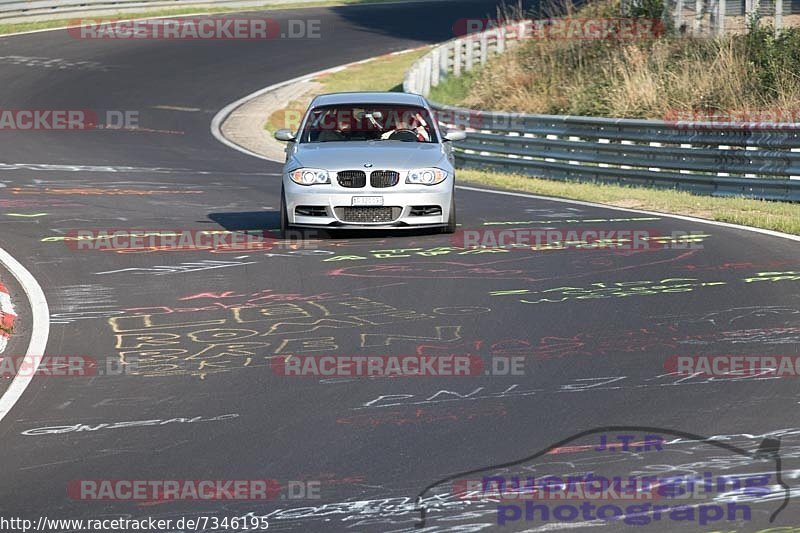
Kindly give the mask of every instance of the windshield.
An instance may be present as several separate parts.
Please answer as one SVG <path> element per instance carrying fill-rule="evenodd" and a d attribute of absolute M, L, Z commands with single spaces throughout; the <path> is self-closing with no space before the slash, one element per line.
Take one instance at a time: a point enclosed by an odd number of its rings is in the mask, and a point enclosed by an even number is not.
<path fill-rule="evenodd" d="M 360 141 L 389 141 L 435 143 L 437 139 L 431 116 L 425 108 L 416 106 L 379 105 L 371 106 L 362 106 L 345 105 L 341 106 L 323 106 L 312 109 L 309 113 L 299 142 L 310 143 Z"/>

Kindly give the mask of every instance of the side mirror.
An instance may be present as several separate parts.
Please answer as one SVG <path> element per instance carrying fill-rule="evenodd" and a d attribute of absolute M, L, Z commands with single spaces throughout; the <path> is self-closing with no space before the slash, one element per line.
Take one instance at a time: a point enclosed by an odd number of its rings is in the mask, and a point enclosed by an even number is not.
<path fill-rule="evenodd" d="M 274 138 L 279 141 L 290 142 L 296 140 L 296 135 L 292 130 L 288 129 L 280 129 L 274 132 Z"/>
<path fill-rule="evenodd" d="M 444 140 L 449 141 L 462 141 L 466 139 L 466 132 L 459 130 L 448 130 L 444 136 Z"/>

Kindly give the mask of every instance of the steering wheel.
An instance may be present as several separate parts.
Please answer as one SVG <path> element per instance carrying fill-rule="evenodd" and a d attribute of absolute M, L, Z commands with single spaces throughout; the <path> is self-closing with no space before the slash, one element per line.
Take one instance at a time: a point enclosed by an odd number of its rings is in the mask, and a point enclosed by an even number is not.
<path fill-rule="evenodd" d="M 407 142 L 417 142 L 418 140 L 417 134 L 414 130 L 408 129 L 398 129 L 393 131 L 388 138 L 390 140 L 397 140 Z"/>

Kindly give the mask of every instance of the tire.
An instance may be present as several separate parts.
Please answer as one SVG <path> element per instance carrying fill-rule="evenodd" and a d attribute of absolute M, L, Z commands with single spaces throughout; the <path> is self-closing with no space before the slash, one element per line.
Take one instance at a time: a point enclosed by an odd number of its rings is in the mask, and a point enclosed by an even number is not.
<path fill-rule="evenodd" d="M 457 226 L 456 208 L 455 201 L 455 197 L 454 192 L 451 201 L 448 220 L 447 225 L 441 228 L 441 234 L 451 234 L 455 233 Z"/>
<path fill-rule="evenodd" d="M 281 192 L 280 217 L 281 218 L 280 231 L 280 238 L 285 240 L 287 233 L 291 227 L 288 220 L 288 213 L 286 204 L 285 193 L 283 186 L 282 185 Z"/>

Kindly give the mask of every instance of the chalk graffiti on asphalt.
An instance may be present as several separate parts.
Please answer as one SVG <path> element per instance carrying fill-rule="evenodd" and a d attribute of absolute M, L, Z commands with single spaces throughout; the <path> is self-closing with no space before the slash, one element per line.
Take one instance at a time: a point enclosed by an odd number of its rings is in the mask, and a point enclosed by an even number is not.
<path fill-rule="evenodd" d="M 732 325 L 736 322 L 745 322 L 752 328 L 755 322 L 768 322 L 770 326 L 800 324 L 800 308 L 787 306 L 745 306 L 743 307 L 736 307 L 696 314 L 686 314 L 649 317 L 654 325 L 683 325 L 687 326 L 705 323 L 717 327 L 724 325 Z"/>
<path fill-rule="evenodd" d="M 203 271 L 239 266 L 243 266 L 257 263 L 254 261 L 225 261 L 203 260 L 202 261 L 181 263 L 178 265 L 157 265 L 150 267 L 132 267 L 108 271 L 97 272 L 96 275 L 123 273 L 132 274 L 145 274 L 162 275 L 180 273 L 185 273 Z"/>
<path fill-rule="evenodd" d="M 546 224 L 571 224 L 594 223 L 604 223 L 609 222 L 613 223 L 624 222 L 660 221 L 661 217 L 638 217 L 616 218 L 559 218 L 554 221 L 555 215 L 549 215 L 549 219 L 514 221 L 497 221 L 483 222 L 483 226 L 506 225 Z M 574 216 L 574 214 L 568 214 L 564 213 L 565 216 Z"/>
<path fill-rule="evenodd" d="M 512 296 L 527 295 L 518 301 L 527 304 L 558 303 L 570 300 L 580 300 L 614 298 L 663 294 L 692 292 L 699 288 L 728 285 L 727 281 L 703 281 L 696 278 L 667 278 L 657 281 L 648 280 L 617 282 L 604 282 L 594 283 L 587 287 L 572 287 L 566 286 L 547 289 L 537 291 L 528 289 L 499 290 L 489 292 L 491 296 Z M 761 272 L 752 277 L 742 278 L 737 282 L 747 284 L 763 282 L 800 281 L 800 271 L 785 271 L 783 272 Z M 536 295 L 545 296 L 535 300 L 527 298 Z"/>
<path fill-rule="evenodd" d="M 50 208 L 73 207 L 83 207 L 84 204 L 73 202 L 69 202 L 56 199 L 40 199 L 0 199 L 0 208 Z"/>
<path fill-rule="evenodd" d="M 436 321 L 485 312 L 485 308 L 466 307 L 461 313 L 454 307 L 423 312 L 411 309 L 403 309 L 363 297 L 347 295 L 311 297 L 293 299 L 292 295 L 277 295 L 268 293 L 220 302 L 220 296 L 234 297 L 228 293 L 207 293 L 206 297 L 212 299 L 211 304 L 187 309 L 157 306 L 128 309 L 132 314 L 107 319 L 115 338 L 115 347 L 122 363 L 136 361 L 134 373 L 151 376 L 185 374 L 202 376 L 244 367 L 266 366 L 273 357 L 312 352 L 336 353 L 343 341 L 365 348 L 391 346 L 396 343 L 453 342 L 461 338 L 460 325 L 442 325 Z M 399 325 L 425 320 L 425 326 L 420 333 L 406 334 L 396 332 Z M 189 310 L 204 312 L 203 316 L 185 316 Z M 203 294 L 191 296 L 191 300 L 205 299 Z"/>
<path fill-rule="evenodd" d="M 124 314 L 119 309 L 116 298 L 118 292 L 115 288 L 97 284 L 80 284 L 76 285 L 69 285 L 56 289 L 57 296 L 51 307 L 51 324 L 68 324 L 80 320 L 103 318 Z"/>
<path fill-rule="evenodd" d="M 513 254 L 475 263 L 460 261 L 447 261 L 383 264 L 362 264 L 330 270 L 327 275 L 362 278 L 439 279 L 445 277 L 449 279 L 500 280 L 511 280 L 531 283 L 552 280 L 563 280 L 587 277 L 609 272 L 619 272 L 637 269 L 663 264 L 679 264 L 683 260 L 696 254 L 700 250 L 689 250 L 676 255 L 667 250 L 644 250 L 620 253 L 608 251 L 589 254 L 573 254 L 569 261 L 575 273 L 565 274 L 561 268 L 555 270 L 546 263 L 547 255 L 531 254 Z M 644 259 L 638 263 L 632 259 Z"/>
<path fill-rule="evenodd" d="M 461 256 L 502 253 L 507 253 L 517 250 L 544 251 L 572 250 L 578 244 L 590 245 L 588 241 L 575 240 L 567 242 L 555 242 L 542 245 L 520 244 L 514 244 L 507 246 L 469 248 L 450 246 L 440 246 L 429 248 L 420 248 L 380 249 L 370 250 L 359 255 L 339 255 L 322 260 L 325 262 L 346 261 L 357 261 L 371 259 L 400 259 L 414 257 L 433 257 L 447 255 L 457 255 Z M 648 240 L 659 244 L 670 245 L 676 250 L 683 250 L 690 244 L 702 243 L 712 235 L 701 233 L 674 237 L 667 236 L 649 237 L 643 237 L 642 240 Z M 627 244 L 627 239 L 608 239 L 607 248 L 612 249 L 616 245 Z"/>
<path fill-rule="evenodd" d="M 684 270 L 695 272 L 700 271 L 716 271 L 739 270 L 749 270 L 762 271 L 766 269 L 773 270 L 800 265 L 800 260 L 776 260 L 759 263 L 749 262 L 727 262 L 719 264 L 710 264 L 704 265 L 688 264 L 681 267 Z"/>
<path fill-rule="evenodd" d="M 108 430 L 137 427 L 154 426 L 161 426 L 178 423 L 185 424 L 190 424 L 200 422 L 211 422 L 228 420 L 238 418 L 240 414 L 227 414 L 211 417 L 207 417 L 199 416 L 190 418 L 180 417 L 182 418 L 160 419 L 127 421 L 93 424 L 79 424 L 44 427 L 29 429 L 21 432 L 22 435 L 33 436 L 87 432 L 95 432 L 101 430 Z"/>
<path fill-rule="evenodd" d="M 699 372 L 688 376 L 677 372 L 670 372 L 637 381 L 629 376 L 608 376 L 576 378 L 561 384 L 549 383 L 543 388 L 533 388 L 517 383 L 500 387 L 480 386 L 469 386 L 457 390 L 447 389 L 439 389 L 434 392 L 423 393 L 407 391 L 379 395 L 351 409 L 356 410 L 408 406 L 425 406 L 443 403 L 506 400 L 517 398 L 532 397 L 538 395 L 586 393 L 601 391 L 626 391 L 645 388 L 695 386 L 719 386 L 743 383 L 760 383 L 783 378 L 774 376 L 756 375 L 728 378 L 698 376 Z"/>
<path fill-rule="evenodd" d="M 55 188 L 46 187 L 42 188 L 10 188 L 8 189 L 11 194 L 22 195 L 90 195 L 95 196 L 99 195 L 118 196 L 124 195 L 139 196 L 148 196 L 164 194 L 202 194 L 206 191 L 195 190 L 135 189 L 103 188 L 93 188 L 89 187 L 77 188 Z"/>

